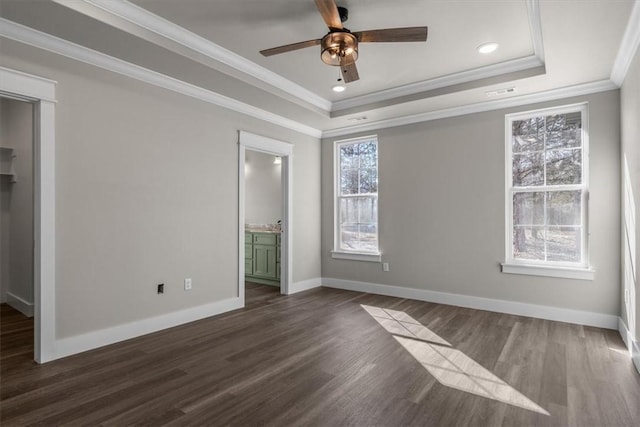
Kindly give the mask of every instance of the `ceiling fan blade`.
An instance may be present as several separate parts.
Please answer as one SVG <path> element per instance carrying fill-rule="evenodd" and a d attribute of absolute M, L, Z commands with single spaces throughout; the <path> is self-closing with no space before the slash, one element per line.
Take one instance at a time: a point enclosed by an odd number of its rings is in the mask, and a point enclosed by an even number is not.
<path fill-rule="evenodd" d="M 359 42 L 422 42 L 427 40 L 428 27 L 424 26 L 425 27 L 414 27 L 400 28 L 384 29 L 354 32 L 353 33 L 358 39 Z"/>
<path fill-rule="evenodd" d="M 359 76 L 357 68 L 354 60 L 353 59 L 352 55 L 347 55 L 349 56 L 341 57 L 340 62 L 340 66 L 345 83 L 353 82 L 354 81 L 359 80 Z"/>
<path fill-rule="evenodd" d="M 313 39 L 315 40 L 310 40 L 281 46 L 268 49 L 260 51 L 261 54 L 266 57 L 287 52 L 313 46 L 320 44 L 321 39 Z"/>
<path fill-rule="evenodd" d="M 327 26 L 331 29 L 341 29 L 343 28 L 339 13 L 336 5 L 334 0 L 315 0 L 318 9 L 323 19 Z"/>

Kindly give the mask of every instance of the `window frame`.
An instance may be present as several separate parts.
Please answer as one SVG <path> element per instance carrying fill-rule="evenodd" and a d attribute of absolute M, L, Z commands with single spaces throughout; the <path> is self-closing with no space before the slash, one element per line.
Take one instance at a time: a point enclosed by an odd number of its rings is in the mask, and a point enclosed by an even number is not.
<path fill-rule="evenodd" d="M 334 141 L 333 146 L 333 162 L 334 168 L 333 173 L 334 187 L 333 185 L 334 219 L 334 238 L 333 249 L 331 253 L 332 258 L 362 261 L 381 262 L 381 257 L 379 235 L 379 142 L 376 134 Z M 351 250 L 347 250 L 340 247 L 340 234 L 341 230 L 340 223 L 340 210 L 341 190 L 340 186 L 341 178 L 341 169 L 340 148 L 341 146 L 361 143 L 374 141 L 376 148 L 376 173 L 378 177 L 378 184 L 375 198 L 377 215 L 376 222 L 376 235 L 377 251 Z"/>
<path fill-rule="evenodd" d="M 505 261 L 502 265 L 502 273 L 522 274 L 588 280 L 593 280 L 594 272 L 590 264 L 589 200 L 589 129 L 588 102 L 534 110 L 505 115 Z M 576 112 L 581 113 L 581 155 L 582 167 L 580 184 L 549 185 L 513 187 L 513 178 L 512 125 L 514 121 Z M 577 263 L 563 261 L 531 260 L 515 259 L 513 252 L 513 198 L 515 193 L 534 192 L 542 192 L 546 194 L 550 191 L 581 191 L 581 262 Z M 544 227 L 548 226 L 545 219 Z"/>

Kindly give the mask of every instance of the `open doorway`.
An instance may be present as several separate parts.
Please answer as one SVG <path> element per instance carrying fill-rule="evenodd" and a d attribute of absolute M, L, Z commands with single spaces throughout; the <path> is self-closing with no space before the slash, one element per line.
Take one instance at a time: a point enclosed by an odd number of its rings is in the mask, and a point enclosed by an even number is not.
<path fill-rule="evenodd" d="M 245 266 L 245 304 L 250 306 L 250 300 L 268 299 L 280 293 L 281 259 L 282 203 L 282 160 L 280 156 L 268 154 L 258 151 L 247 149 L 245 153 L 245 236 L 244 240 L 245 252 L 244 258 Z"/>
<path fill-rule="evenodd" d="M 238 241 L 239 257 L 238 296 L 246 303 L 245 295 L 249 285 L 254 290 L 262 286 L 269 286 L 273 288 L 263 288 L 264 293 L 279 289 L 280 294 L 289 294 L 292 267 L 290 250 L 292 237 L 291 214 L 292 145 L 284 142 L 241 131 L 239 135 L 239 213 L 238 222 L 239 234 Z"/>
<path fill-rule="evenodd" d="M 32 275 L 33 291 L 33 357 L 39 364 L 61 357 L 56 351 L 55 320 L 56 316 L 55 303 L 55 104 L 55 81 L 0 66 L 0 96 L 29 103 L 32 109 L 32 125 L 33 205 Z"/>
<path fill-rule="evenodd" d="M 34 103 L 8 97 L 0 96 L 0 294 L 3 343 L 1 356 L 23 354 L 27 357 L 32 357 L 34 346 L 34 215 L 34 184 L 33 180 L 34 132 Z"/>

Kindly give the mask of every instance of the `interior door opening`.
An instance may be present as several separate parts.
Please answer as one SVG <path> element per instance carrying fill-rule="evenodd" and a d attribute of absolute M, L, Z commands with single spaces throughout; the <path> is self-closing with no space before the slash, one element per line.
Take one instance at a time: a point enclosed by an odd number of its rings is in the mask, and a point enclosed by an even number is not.
<path fill-rule="evenodd" d="M 282 201 L 282 157 L 248 149 L 245 152 L 245 216 L 244 220 L 245 232 L 244 241 L 245 255 L 244 259 L 245 267 L 245 301 L 252 295 L 256 297 L 268 296 L 276 292 L 280 293 L 281 263 Z"/>
<path fill-rule="evenodd" d="M 2 96 L 0 100 L 0 300 L 2 307 L 3 334 L 8 334 L 12 337 L 11 352 L 26 351 L 33 353 L 34 332 L 33 317 L 35 312 L 34 283 L 34 139 L 35 132 L 34 104 L 28 101 Z M 23 350 L 13 347 L 14 343 L 22 345 Z M 7 347 L 3 346 L 4 351 L 8 351 Z"/>
<path fill-rule="evenodd" d="M 292 217 L 291 204 L 292 156 L 293 146 L 284 142 L 241 131 L 239 137 L 238 180 L 239 184 L 238 247 L 238 295 L 246 304 L 246 292 L 249 286 L 254 290 L 261 287 L 263 292 L 275 291 L 285 295 L 290 293 L 292 271 L 291 252 L 292 232 L 291 221 Z"/>

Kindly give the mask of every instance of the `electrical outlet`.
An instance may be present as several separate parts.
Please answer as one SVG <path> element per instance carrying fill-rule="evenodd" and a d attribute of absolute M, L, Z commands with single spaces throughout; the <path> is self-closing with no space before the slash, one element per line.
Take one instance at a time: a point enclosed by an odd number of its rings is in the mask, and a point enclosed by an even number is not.
<path fill-rule="evenodd" d="M 384 272 L 388 272 L 389 270 L 389 264 L 388 262 L 384 262 L 382 266 Z"/>
<path fill-rule="evenodd" d="M 190 278 L 185 278 L 184 281 L 184 287 L 185 291 L 191 290 L 192 288 L 192 279 Z"/>
<path fill-rule="evenodd" d="M 164 292 L 164 284 L 158 284 L 157 287 L 157 294 L 163 294 Z"/>

